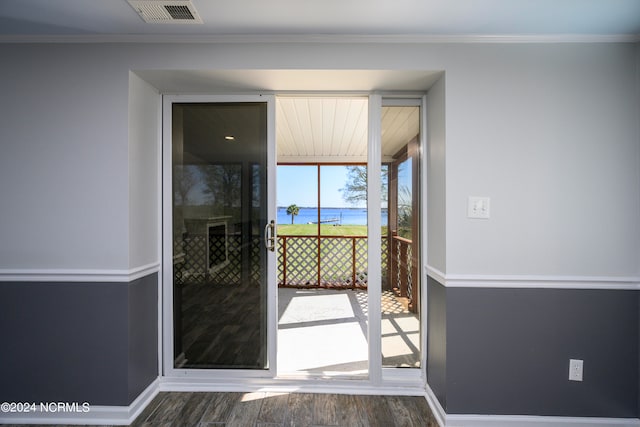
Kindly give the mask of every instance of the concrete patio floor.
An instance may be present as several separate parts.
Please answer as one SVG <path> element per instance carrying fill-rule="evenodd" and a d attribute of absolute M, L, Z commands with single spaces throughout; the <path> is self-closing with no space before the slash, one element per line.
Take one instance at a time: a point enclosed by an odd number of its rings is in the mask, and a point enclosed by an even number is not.
<path fill-rule="evenodd" d="M 366 290 L 301 289 L 279 288 L 278 362 L 279 375 L 366 377 L 368 373 L 367 316 L 368 311 Z M 384 292 L 382 300 L 382 336 L 383 366 L 419 367 L 419 322 L 416 315 L 409 312 L 401 299 L 397 298 L 390 292 Z"/>

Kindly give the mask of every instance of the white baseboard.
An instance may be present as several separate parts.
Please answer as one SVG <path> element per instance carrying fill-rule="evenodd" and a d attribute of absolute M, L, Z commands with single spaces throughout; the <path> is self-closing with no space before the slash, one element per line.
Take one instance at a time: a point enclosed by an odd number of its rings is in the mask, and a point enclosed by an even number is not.
<path fill-rule="evenodd" d="M 370 388 L 312 384 L 265 384 L 256 386 L 253 390 L 248 390 L 246 385 L 238 387 L 230 383 L 214 385 L 195 382 L 185 382 L 173 380 L 161 381 L 159 377 L 152 383 L 128 406 L 91 406 L 89 412 L 81 413 L 51 412 L 47 413 L 37 412 L 9 414 L 3 413 L 0 419 L 0 424 L 41 424 L 92 425 L 130 425 L 160 391 L 206 391 L 213 392 L 246 391 L 303 392 L 327 393 L 417 395 L 416 390 L 412 388 L 370 387 Z M 432 390 L 427 386 L 424 395 L 440 427 L 583 427 L 640 427 L 640 418 L 607 418 L 495 415 L 474 415 L 446 414 Z"/>
<path fill-rule="evenodd" d="M 442 427 L 529 427 L 527 426 L 536 427 L 640 427 L 640 419 L 603 418 L 579 417 L 528 416 L 484 415 L 457 415 L 454 414 L 446 416 L 446 424 Z"/>
<path fill-rule="evenodd" d="M 427 383 L 426 388 L 426 399 L 433 414 L 440 427 L 445 427 L 446 423 L 446 417 L 447 415 L 433 391 Z"/>
<path fill-rule="evenodd" d="M 475 415 L 447 414 L 442 407 L 430 387 L 426 385 L 426 399 L 440 427 L 559 427 L 640 427 L 640 419 L 634 418 L 612 418 L 578 417 L 536 416 L 502 415 Z"/>
<path fill-rule="evenodd" d="M 34 412 L 12 413 L 3 413 L 0 417 L 0 424 L 54 424 L 77 425 L 130 425 L 136 418 L 159 392 L 159 379 L 155 379 L 129 406 L 90 406 L 88 412 L 41 412 L 38 410 Z"/>
<path fill-rule="evenodd" d="M 131 424 L 157 395 L 160 390 L 160 377 L 158 377 L 127 407 L 129 412 L 128 417 L 128 423 L 126 424 Z"/>

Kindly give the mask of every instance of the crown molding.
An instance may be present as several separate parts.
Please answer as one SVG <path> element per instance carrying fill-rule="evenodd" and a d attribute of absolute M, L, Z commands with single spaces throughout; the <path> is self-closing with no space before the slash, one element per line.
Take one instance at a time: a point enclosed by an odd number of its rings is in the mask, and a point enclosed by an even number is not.
<path fill-rule="evenodd" d="M 436 35 L 432 34 L 395 34 L 383 35 L 361 34 L 225 34 L 218 35 L 208 34 L 187 35 L 183 34 L 86 34 L 58 35 L 6 34 L 0 36 L 0 43 L 5 44 L 88 44 L 111 43 L 145 43 L 158 44 L 181 43 L 225 44 L 242 43 L 339 43 L 386 44 L 489 44 L 516 43 L 640 43 L 640 34 L 502 34 L 491 35 L 469 34 Z"/>

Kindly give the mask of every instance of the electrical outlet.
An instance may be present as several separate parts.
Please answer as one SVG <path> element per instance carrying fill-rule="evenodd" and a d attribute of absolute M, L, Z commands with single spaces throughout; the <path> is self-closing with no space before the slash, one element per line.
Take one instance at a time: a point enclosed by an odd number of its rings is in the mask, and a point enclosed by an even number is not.
<path fill-rule="evenodd" d="M 575 359 L 570 359 L 569 368 L 569 381 L 583 381 L 583 360 Z"/>

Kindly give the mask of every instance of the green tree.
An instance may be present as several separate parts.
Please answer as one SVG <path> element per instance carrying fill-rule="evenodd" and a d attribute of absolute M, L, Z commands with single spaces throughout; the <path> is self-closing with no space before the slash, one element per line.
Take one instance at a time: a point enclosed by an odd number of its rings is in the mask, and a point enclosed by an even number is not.
<path fill-rule="evenodd" d="M 295 204 L 291 204 L 293 205 L 288 206 L 286 213 L 289 215 L 291 215 L 291 224 L 294 224 L 294 217 L 299 214 L 299 207 Z"/>
<path fill-rule="evenodd" d="M 412 219 L 413 215 L 412 198 L 412 193 L 410 188 L 406 185 L 401 185 L 398 190 L 397 213 L 398 229 L 398 233 L 402 238 L 412 239 L 412 226 L 413 224 Z"/>
<path fill-rule="evenodd" d="M 348 203 L 352 205 L 359 205 L 367 201 L 367 169 L 366 165 L 356 165 L 352 166 L 346 166 L 347 170 L 347 181 L 344 187 L 339 190 L 342 194 L 343 199 Z M 381 195 L 382 201 L 387 201 L 388 176 L 388 165 L 382 165 L 381 176 Z"/>

